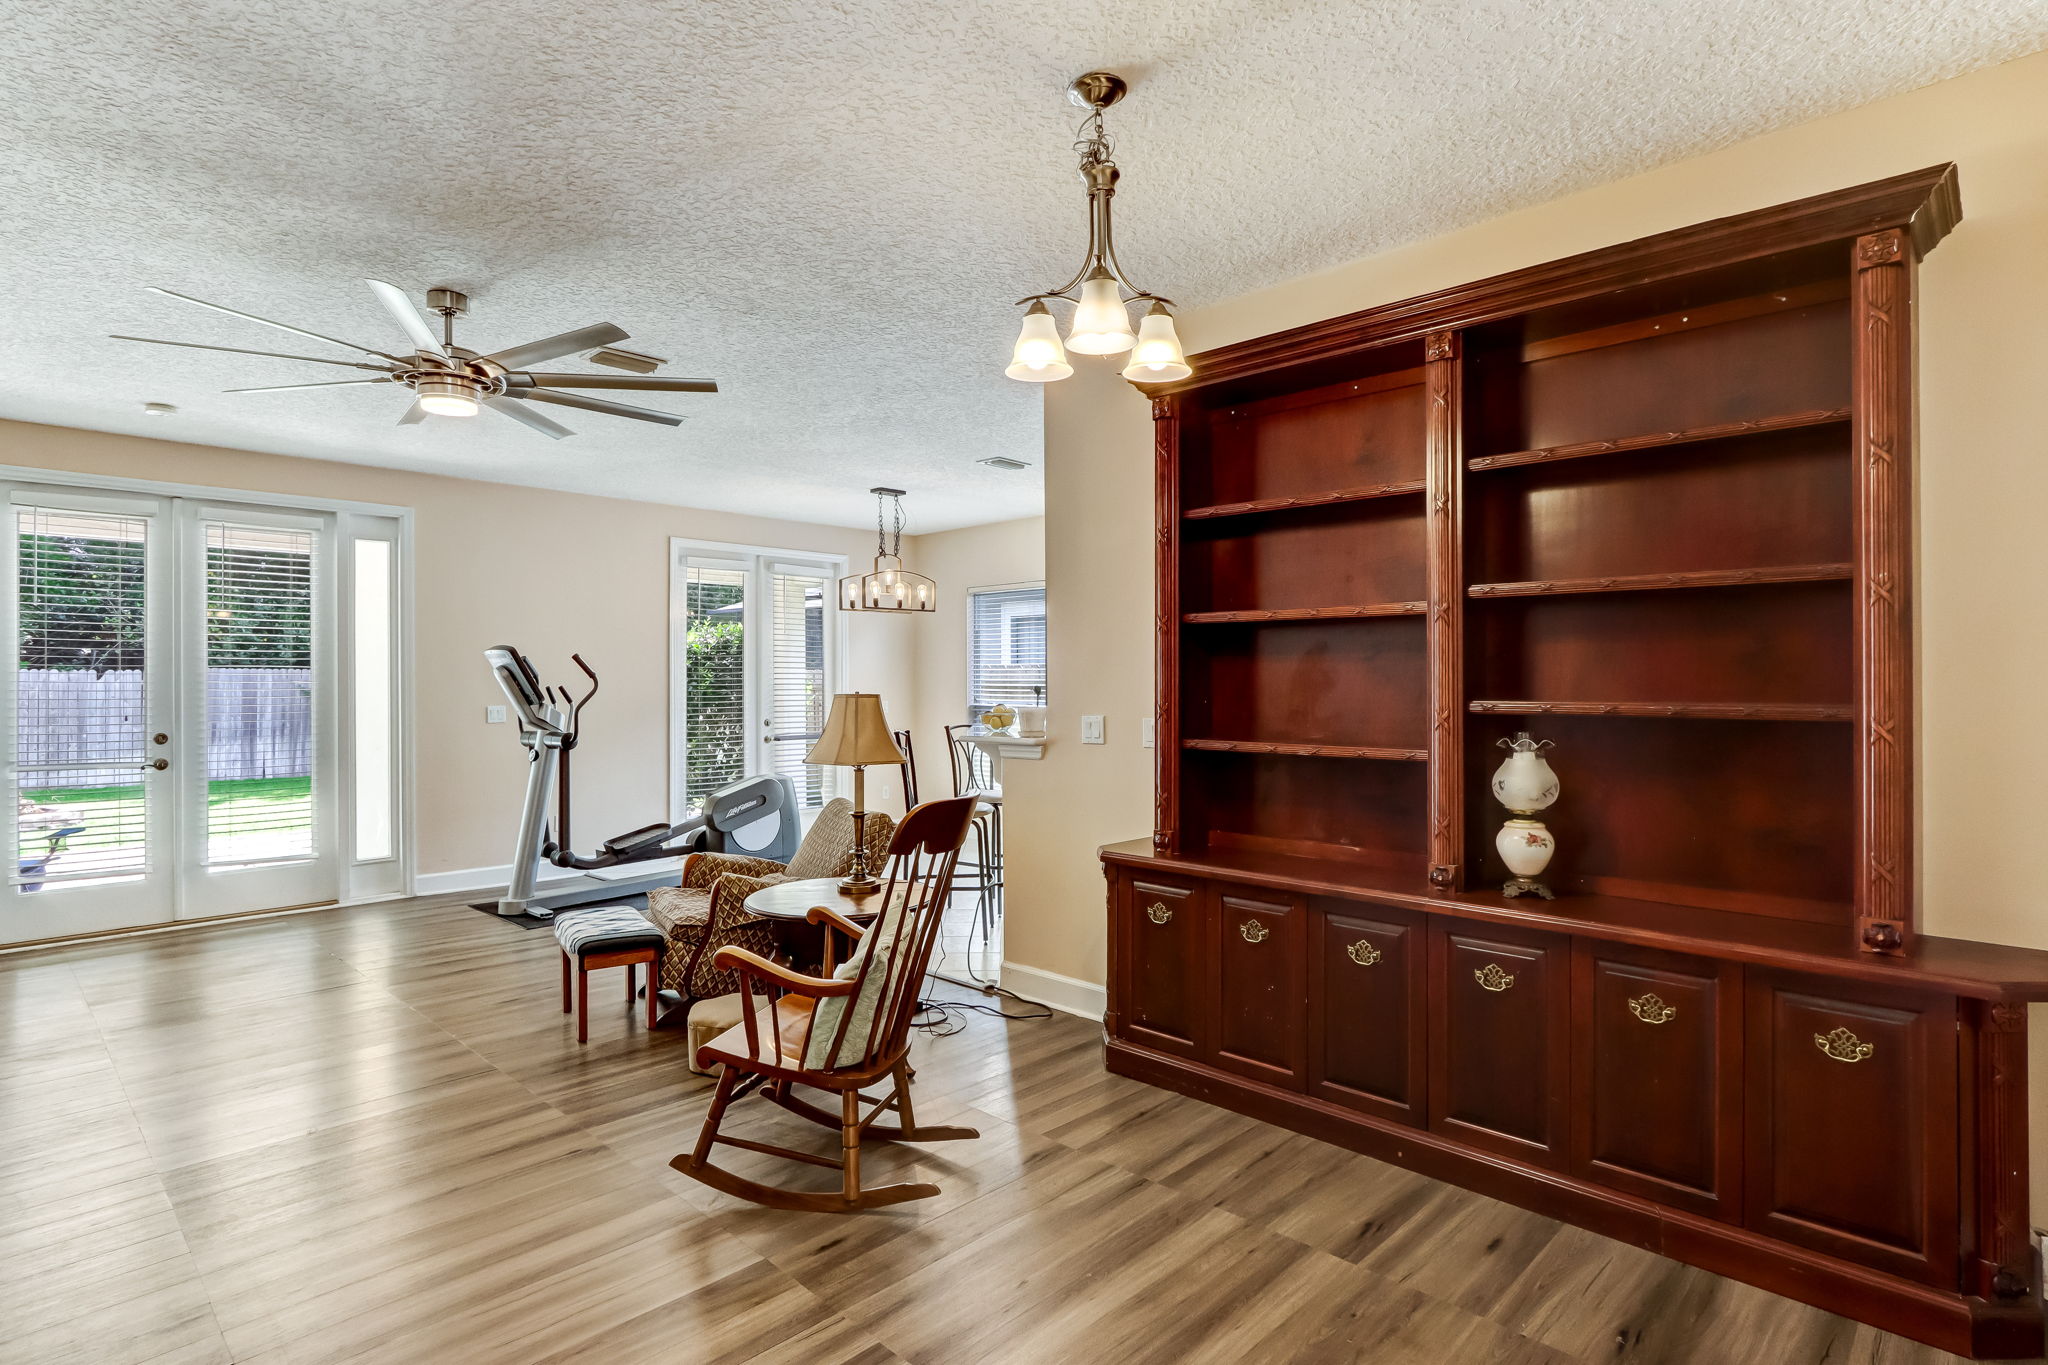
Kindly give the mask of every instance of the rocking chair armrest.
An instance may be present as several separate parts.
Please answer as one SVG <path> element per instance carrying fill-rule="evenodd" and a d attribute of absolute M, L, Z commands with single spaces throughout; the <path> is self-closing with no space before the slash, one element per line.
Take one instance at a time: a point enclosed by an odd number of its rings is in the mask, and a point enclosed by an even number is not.
<path fill-rule="evenodd" d="M 856 941 L 864 937 L 866 932 L 864 928 L 829 906 L 817 905 L 809 908 L 806 915 L 806 922 L 812 925 L 827 924 Z"/>
<path fill-rule="evenodd" d="M 852 995 L 857 985 L 856 981 L 811 976 L 790 970 L 746 949 L 733 946 L 724 946 L 719 949 L 713 959 L 715 966 L 774 984 L 789 992 L 811 998 L 819 998 Z"/>

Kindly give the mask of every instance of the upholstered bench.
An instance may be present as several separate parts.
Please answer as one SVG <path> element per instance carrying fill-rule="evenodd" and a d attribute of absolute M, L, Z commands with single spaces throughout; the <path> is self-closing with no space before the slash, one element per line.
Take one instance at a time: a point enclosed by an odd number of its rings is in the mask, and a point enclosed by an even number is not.
<path fill-rule="evenodd" d="M 656 1022 L 658 978 L 665 940 L 661 930 L 631 907 L 602 906 L 557 916 L 553 929 L 562 953 L 563 1012 L 570 1012 L 572 967 L 575 980 L 575 1007 L 578 1044 L 587 1042 L 587 972 L 614 966 L 625 966 L 629 1011 L 638 994 L 636 964 L 648 963 L 647 1022 L 651 1029 Z"/>

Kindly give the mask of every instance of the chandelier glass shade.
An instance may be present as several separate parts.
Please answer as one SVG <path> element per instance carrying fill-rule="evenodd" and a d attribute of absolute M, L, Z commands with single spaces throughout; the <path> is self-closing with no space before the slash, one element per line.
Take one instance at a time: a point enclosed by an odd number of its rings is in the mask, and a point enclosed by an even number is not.
<path fill-rule="evenodd" d="M 1073 372 L 1050 311 L 1042 300 L 1034 300 L 1027 313 L 1006 374 L 1011 378 L 1031 382 L 1048 382 L 1069 377 Z"/>
<path fill-rule="evenodd" d="M 869 490 L 877 496 L 877 550 L 870 572 L 845 576 L 839 580 L 839 608 L 844 611 L 868 611 L 929 612 L 936 610 L 937 590 L 932 579 L 905 569 L 900 556 L 903 515 L 901 501 L 903 490 L 880 487 Z"/>
<path fill-rule="evenodd" d="M 1134 353 L 1122 376 L 1139 383 L 1163 383 L 1187 378 L 1192 374 L 1174 326 L 1168 300 L 1138 287 L 1128 279 L 1117 260 L 1113 236 L 1112 202 L 1120 173 L 1112 158 L 1113 144 L 1101 125 L 1103 111 L 1125 95 L 1127 84 L 1113 73 L 1096 71 L 1079 76 L 1069 87 L 1069 99 L 1090 111 L 1078 134 L 1079 173 L 1088 190 L 1089 236 L 1086 256 L 1079 270 L 1064 285 L 1018 301 L 1028 306 L 1006 375 L 1016 379 L 1043 383 L 1065 378 L 1073 373 L 1066 352 L 1092 356 Z M 1075 305 L 1063 348 L 1047 301 L 1056 298 Z M 1140 302 L 1150 305 L 1140 326 L 1134 333 L 1128 305 Z"/>

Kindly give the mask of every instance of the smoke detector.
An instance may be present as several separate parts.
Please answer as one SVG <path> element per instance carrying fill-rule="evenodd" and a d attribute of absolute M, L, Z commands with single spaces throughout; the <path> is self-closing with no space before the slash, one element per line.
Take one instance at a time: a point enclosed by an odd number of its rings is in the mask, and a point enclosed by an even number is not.
<path fill-rule="evenodd" d="M 1000 469 L 1014 471 L 1030 467 L 1028 463 L 1010 457 L 1000 456 L 981 458 L 976 462 Z"/>

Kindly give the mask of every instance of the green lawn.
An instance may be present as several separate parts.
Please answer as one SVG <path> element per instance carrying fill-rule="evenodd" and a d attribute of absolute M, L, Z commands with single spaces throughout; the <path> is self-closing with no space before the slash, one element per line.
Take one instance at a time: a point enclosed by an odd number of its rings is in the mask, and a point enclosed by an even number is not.
<path fill-rule="evenodd" d="M 137 818 L 144 789 L 141 784 L 90 788 L 58 788 L 24 791 L 21 795 L 35 804 L 53 807 L 64 817 L 62 823 L 85 825 L 85 831 L 71 836 L 67 845 L 72 850 L 113 847 L 137 842 L 139 831 L 130 823 Z M 304 827 L 310 823 L 310 776 L 265 779 L 219 780 L 209 782 L 209 809 L 216 819 L 244 827 L 258 824 L 274 832 Z M 34 837 L 32 827 L 23 830 L 24 840 Z"/>

